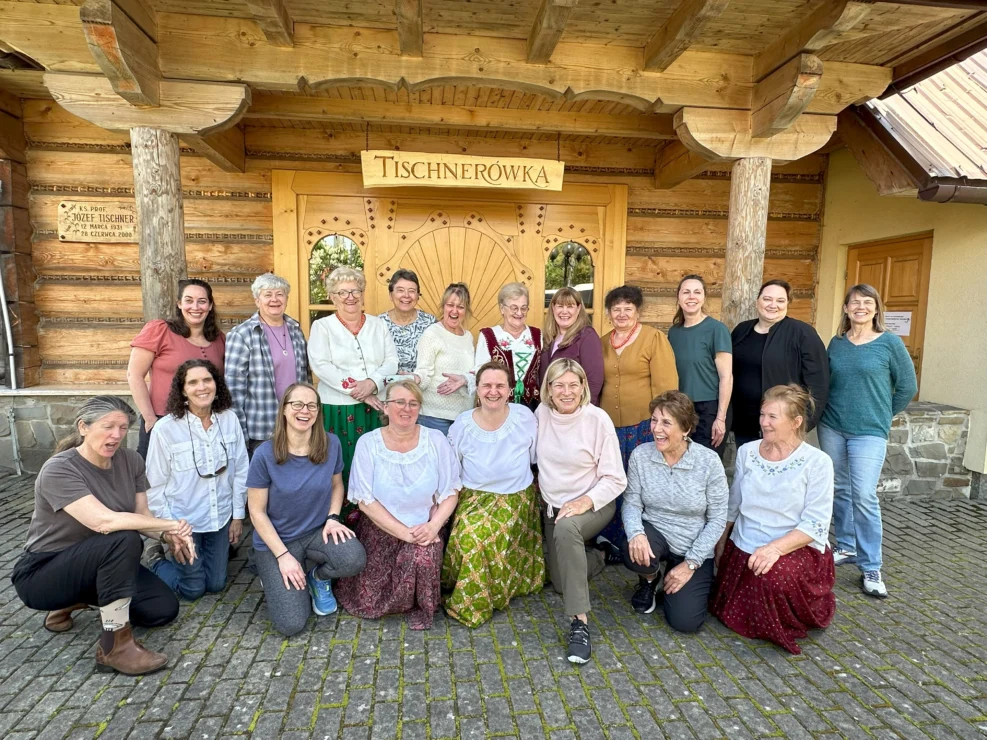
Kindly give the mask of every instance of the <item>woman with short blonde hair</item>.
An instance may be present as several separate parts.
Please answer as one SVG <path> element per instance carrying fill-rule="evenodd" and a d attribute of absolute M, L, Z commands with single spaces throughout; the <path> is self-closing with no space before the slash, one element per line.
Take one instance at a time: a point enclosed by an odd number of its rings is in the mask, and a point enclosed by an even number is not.
<path fill-rule="evenodd" d="M 529 309 L 529 291 L 522 283 L 512 282 L 503 286 L 498 295 L 498 305 L 504 321 L 499 325 L 481 329 L 477 340 L 474 366 L 475 370 L 494 359 L 507 368 L 512 395 L 511 402 L 523 404 L 531 410 L 537 406 L 540 396 L 541 332 L 538 328 L 527 325 L 526 320 Z"/>
<path fill-rule="evenodd" d="M 571 287 L 563 287 L 555 292 L 546 311 L 544 328 L 540 378 L 543 383 L 548 366 L 557 359 L 568 358 L 575 360 L 586 373 L 592 404 L 598 405 L 604 381 L 603 356 L 599 335 L 593 327 L 580 293 Z"/>

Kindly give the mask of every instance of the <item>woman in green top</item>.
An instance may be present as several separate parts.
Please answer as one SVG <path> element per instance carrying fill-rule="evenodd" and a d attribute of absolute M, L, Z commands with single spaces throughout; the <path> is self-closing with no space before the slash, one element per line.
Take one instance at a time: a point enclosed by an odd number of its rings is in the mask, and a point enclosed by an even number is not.
<path fill-rule="evenodd" d="M 704 312 L 706 286 L 702 276 L 691 274 L 681 279 L 677 291 L 678 308 L 667 335 L 674 351 L 679 381 L 679 390 L 687 395 L 693 403 L 699 419 L 697 426 L 689 435 L 692 440 L 716 452 L 722 457 L 726 432 L 726 418 L 733 388 L 732 345 L 730 333 L 725 325 Z"/>
<path fill-rule="evenodd" d="M 846 295 L 841 324 L 828 349 L 831 379 L 829 398 L 818 428 L 819 445 L 834 461 L 835 489 L 833 519 L 837 542 L 833 561 L 838 565 L 854 559 L 863 574 L 862 587 L 865 594 L 879 598 L 888 596 L 881 574 L 883 532 L 877 486 L 884 461 L 892 418 L 906 407 L 917 390 L 915 369 L 903 341 L 885 329 L 883 304 L 879 293 L 870 285 L 860 284 L 852 287 Z"/>

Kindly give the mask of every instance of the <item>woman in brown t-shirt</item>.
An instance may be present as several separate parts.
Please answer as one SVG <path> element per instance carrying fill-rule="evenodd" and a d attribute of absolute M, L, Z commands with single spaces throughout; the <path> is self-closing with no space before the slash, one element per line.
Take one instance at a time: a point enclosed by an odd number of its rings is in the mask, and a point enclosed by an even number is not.
<path fill-rule="evenodd" d="M 223 375 L 225 354 L 225 336 L 218 328 L 211 287 L 207 282 L 197 279 L 186 279 L 178 283 L 179 298 L 174 316 L 167 320 L 156 319 L 147 323 L 131 343 L 132 350 L 127 370 L 128 384 L 141 417 L 137 452 L 146 459 L 151 429 L 158 418 L 166 415 L 167 399 L 175 372 L 183 362 L 193 359 L 210 360 Z M 144 381 L 149 371 L 151 376 L 149 385 Z"/>
<path fill-rule="evenodd" d="M 158 626 L 172 621 L 180 609 L 175 594 L 162 580 L 140 564 L 143 548 L 140 531 L 163 539 L 173 547 L 189 547 L 192 529 L 186 521 L 152 517 L 147 504 L 144 460 L 135 452 L 122 446 L 136 415 L 123 398 L 99 396 L 88 399 L 76 414 L 74 434 L 60 442 L 55 454 L 42 467 L 35 484 L 35 507 L 29 529 L 26 550 L 14 568 L 12 579 L 17 595 L 30 609 L 49 610 L 44 626 L 51 632 L 65 632 L 73 627 L 72 613 L 98 605 L 103 628 L 96 652 L 97 670 L 139 675 L 164 668 L 168 656 L 148 650 L 132 638 L 131 622 L 140 626 Z"/>

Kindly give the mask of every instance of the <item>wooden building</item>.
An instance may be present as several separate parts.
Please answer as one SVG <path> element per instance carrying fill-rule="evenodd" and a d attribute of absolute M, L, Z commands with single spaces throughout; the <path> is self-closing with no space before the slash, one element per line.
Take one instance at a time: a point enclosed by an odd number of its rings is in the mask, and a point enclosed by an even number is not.
<path fill-rule="evenodd" d="M 762 275 L 790 280 L 796 293 L 791 315 L 817 322 L 820 242 L 828 153 L 840 146 L 838 118 L 843 111 L 931 73 L 987 41 L 987 12 L 977 0 L 371 0 L 360 2 L 293 0 L 0 0 L 0 239 L 18 385 L 67 388 L 124 383 L 130 341 L 145 320 L 171 313 L 177 278 L 187 275 L 211 281 L 225 330 L 254 312 L 248 285 L 259 272 L 273 269 L 293 283 L 290 312 L 307 326 L 327 306 L 317 287 L 327 245 L 343 248 L 364 265 L 370 282 L 369 310 L 387 308 L 387 274 L 403 265 L 424 277 L 424 306 L 431 309 L 447 281 L 465 278 L 479 299 L 475 328 L 494 322 L 496 290 L 508 280 L 522 280 L 538 296 L 558 285 L 545 275 L 565 259 L 581 260 L 584 290 L 601 330 L 604 291 L 625 281 L 645 290 L 645 321 L 666 328 L 674 312 L 674 287 L 682 275 L 701 272 L 711 285 L 709 308 L 731 325 L 750 315 Z M 562 189 L 496 187 L 487 178 L 368 188 L 361 162 L 364 152 L 436 155 L 474 165 L 519 160 L 564 163 Z M 103 213 L 124 226 L 94 229 Z M 536 300 L 530 320 L 540 323 L 543 301 Z"/>

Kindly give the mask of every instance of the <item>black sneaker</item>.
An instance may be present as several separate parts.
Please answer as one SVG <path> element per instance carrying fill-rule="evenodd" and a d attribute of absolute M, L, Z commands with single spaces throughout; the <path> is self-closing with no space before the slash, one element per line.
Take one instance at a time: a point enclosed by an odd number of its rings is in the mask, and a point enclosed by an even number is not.
<path fill-rule="evenodd" d="M 573 618 L 570 628 L 568 643 L 567 657 L 569 662 L 579 664 L 584 664 L 589 661 L 591 653 L 591 645 L 588 625 L 577 618 Z"/>
<path fill-rule="evenodd" d="M 657 603 L 657 592 L 661 582 L 660 573 L 650 581 L 643 577 L 639 577 L 639 585 L 635 591 L 631 599 L 631 604 L 636 612 L 642 614 L 650 614 L 656 609 Z"/>

